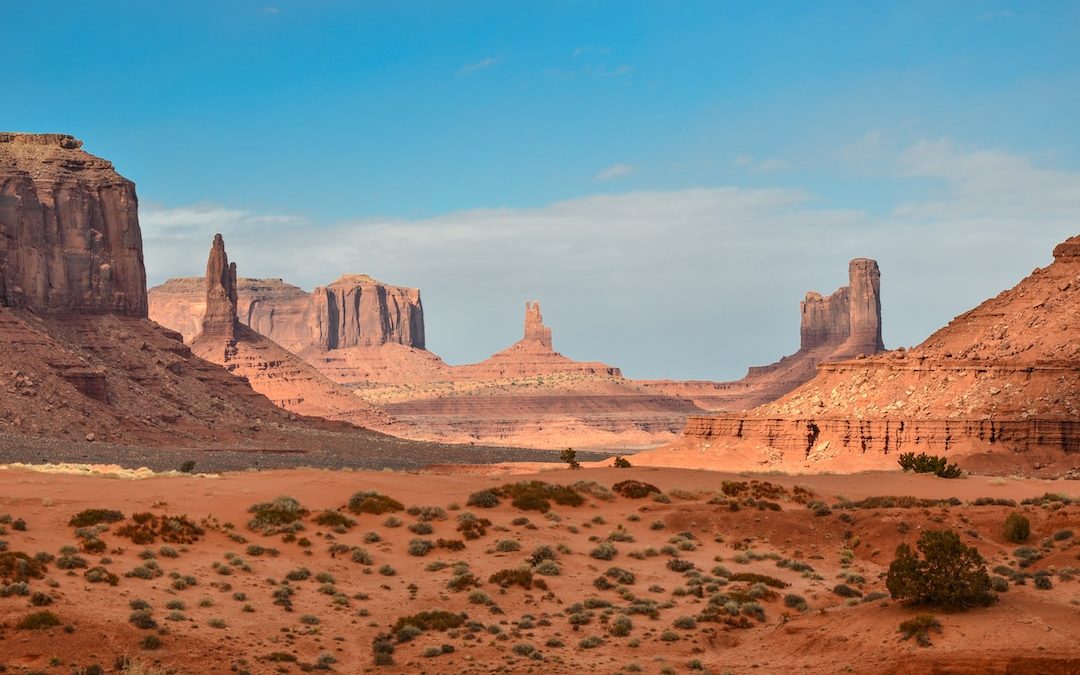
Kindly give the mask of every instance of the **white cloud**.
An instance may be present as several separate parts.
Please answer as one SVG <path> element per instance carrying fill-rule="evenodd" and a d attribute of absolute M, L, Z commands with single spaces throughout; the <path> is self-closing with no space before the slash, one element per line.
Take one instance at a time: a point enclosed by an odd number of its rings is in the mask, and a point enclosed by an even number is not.
<path fill-rule="evenodd" d="M 494 57 L 487 57 L 475 62 L 463 66 L 457 71 L 457 75 L 462 76 L 467 76 L 491 67 L 497 64 L 499 60 Z"/>
<path fill-rule="evenodd" d="M 751 155 L 744 154 L 736 157 L 732 162 L 734 166 L 740 167 L 755 173 L 771 173 L 784 171 L 790 168 L 790 162 L 777 158 L 769 158 L 758 161 Z"/>
<path fill-rule="evenodd" d="M 607 181 L 627 176 L 635 172 L 637 168 L 631 164 L 616 163 L 598 172 L 595 178 L 596 180 Z"/>
<path fill-rule="evenodd" d="M 297 216 L 207 205 L 171 209 L 144 204 L 141 212 L 151 281 L 201 274 L 213 232 L 222 232 L 242 276 L 281 277 L 309 289 L 347 272 L 365 272 L 389 282 L 423 289 L 429 345 L 451 362 L 476 361 L 518 339 L 523 300 L 540 298 L 559 350 L 577 358 L 600 359 L 623 367 L 632 376 L 721 378 L 741 375 L 747 365 L 769 362 L 798 346 L 798 301 L 807 289 L 829 292 L 846 282 L 847 260 L 859 256 L 877 257 L 882 267 L 886 343 L 913 345 L 957 314 L 1014 283 L 1037 264 L 1046 264 L 1053 244 L 1078 231 L 1076 216 L 1080 211 L 1080 174 L 1037 167 L 1026 158 L 990 150 L 964 150 L 947 141 L 922 141 L 892 157 L 894 180 L 928 185 L 928 196 L 902 203 L 881 215 L 830 206 L 818 195 L 800 189 L 719 187 L 603 194 L 556 202 L 537 208 L 491 208 L 454 212 L 427 219 L 359 219 L 317 226 Z"/>

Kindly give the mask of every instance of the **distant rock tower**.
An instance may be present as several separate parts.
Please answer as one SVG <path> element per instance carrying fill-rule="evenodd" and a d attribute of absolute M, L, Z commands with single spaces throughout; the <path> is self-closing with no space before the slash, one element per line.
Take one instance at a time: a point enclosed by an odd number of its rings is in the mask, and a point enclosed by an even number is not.
<path fill-rule="evenodd" d="M 235 263 L 229 264 L 221 234 L 216 234 L 212 246 L 208 260 L 206 272 L 206 311 L 202 321 L 202 332 L 204 336 L 229 340 L 235 340 L 237 329 L 237 275 Z"/>
<path fill-rule="evenodd" d="M 800 351 L 832 346 L 835 351 L 830 360 L 853 357 L 860 354 L 871 355 L 883 351 L 880 291 L 880 271 L 876 261 L 868 258 L 856 258 L 849 262 L 849 285 L 841 288 L 832 294 L 824 297 L 817 292 L 808 292 L 801 306 Z"/>
<path fill-rule="evenodd" d="M 544 326 L 541 311 L 540 304 L 538 301 L 527 301 L 525 305 L 524 340 L 528 341 L 537 342 L 544 347 L 548 349 L 553 349 L 552 344 L 552 332 L 550 328 Z"/>

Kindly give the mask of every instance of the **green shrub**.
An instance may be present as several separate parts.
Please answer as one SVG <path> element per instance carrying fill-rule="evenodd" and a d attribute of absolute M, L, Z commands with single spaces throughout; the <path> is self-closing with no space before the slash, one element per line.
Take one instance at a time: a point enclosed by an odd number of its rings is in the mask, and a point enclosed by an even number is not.
<path fill-rule="evenodd" d="M 481 508 L 492 508 L 497 507 L 500 503 L 499 496 L 490 490 L 481 490 L 470 494 L 465 505 Z"/>
<path fill-rule="evenodd" d="M 938 633 L 942 633 L 942 628 L 940 623 L 933 615 L 927 614 L 922 614 L 900 623 L 899 630 L 905 640 L 915 637 L 917 643 L 923 647 L 928 647 L 932 645 L 928 634 L 932 630 Z"/>
<path fill-rule="evenodd" d="M 335 510 L 324 510 L 315 517 L 314 521 L 319 525 L 331 528 L 337 531 L 342 532 L 347 531 L 356 525 L 356 521 Z"/>
<path fill-rule="evenodd" d="M 1030 524 L 1029 519 L 1017 512 L 1012 512 L 1006 517 L 1003 528 L 1003 536 L 1007 541 L 1015 543 L 1022 543 L 1028 539 L 1030 535 Z"/>
<path fill-rule="evenodd" d="M 527 567 L 512 569 L 503 569 L 491 575 L 488 582 L 496 584 L 503 588 L 509 588 L 510 586 L 517 585 L 527 590 L 531 589 L 534 583 L 532 571 Z M 542 583 L 542 580 L 537 580 L 537 584 Z"/>
<path fill-rule="evenodd" d="M 590 556 L 596 559 L 601 560 L 609 561 L 613 559 L 617 553 L 617 550 L 614 545 L 609 542 L 605 541 L 602 542 L 590 552 Z"/>
<path fill-rule="evenodd" d="M 262 532 L 267 535 L 292 532 L 304 528 L 299 521 L 309 513 L 296 499 L 288 496 L 279 496 L 270 502 L 253 504 L 248 510 L 253 516 L 248 523 L 249 529 Z"/>
<path fill-rule="evenodd" d="M 654 485 L 635 480 L 626 480 L 614 484 L 611 489 L 616 493 L 626 498 L 638 499 L 647 497 L 651 494 L 660 494 L 660 489 Z"/>
<path fill-rule="evenodd" d="M 612 467 L 616 468 L 631 468 L 631 463 L 626 459 L 620 455 L 615 457 Z"/>
<path fill-rule="evenodd" d="M 461 626 L 466 618 L 464 614 L 457 614 L 442 610 L 435 610 L 431 611 L 423 611 L 413 615 L 401 617 L 394 623 L 391 632 L 398 633 L 408 626 L 412 626 L 423 631 L 429 630 L 444 631 Z"/>
<path fill-rule="evenodd" d="M 560 461 L 566 463 L 570 469 L 578 470 L 582 468 L 576 457 L 576 451 L 572 448 L 567 448 L 560 452 Z"/>
<path fill-rule="evenodd" d="M 55 614 L 50 611 L 45 610 L 32 613 L 24 617 L 17 622 L 15 626 L 17 630 L 43 630 L 57 626 L 61 624 L 60 620 Z"/>
<path fill-rule="evenodd" d="M 958 535 L 949 530 L 931 530 L 923 533 L 916 544 L 921 558 L 905 543 L 897 547 L 895 560 L 890 564 L 885 583 L 893 599 L 910 604 L 922 604 L 952 608 L 990 605 L 996 600 L 983 558 L 976 549 L 963 544 Z"/>
<path fill-rule="evenodd" d="M 787 588 L 789 584 L 777 578 L 761 574 L 745 572 L 717 576 L 726 576 L 729 581 L 736 582 L 761 583 L 774 588 Z"/>
<path fill-rule="evenodd" d="M 959 478 L 963 472 L 954 464 L 948 464 L 946 457 L 934 456 L 921 453 L 917 456 L 912 452 L 900 454 L 898 463 L 905 472 L 910 471 L 917 473 L 932 473 L 939 477 L 946 478 Z"/>
<path fill-rule="evenodd" d="M 790 593 L 785 595 L 783 600 L 785 607 L 791 608 L 800 611 L 806 611 L 808 607 L 806 600 L 800 595 Z"/>
<path fill-rule="evenodd" d="M 533 480 L 504 485 L 493 491 L 499 497 L 510 498 L 513 506 L 522 510 L 533 510 L 545 513 L 550 510 L 551 502 L 561 505 L 576 507 L 584 503 L 584 498 L 571 487 Z"/>
<path fill-rule="evenodd" d="M 398 501 L 374 491 L 359 491 L 350 497 L 347 509 L 356 514 L 368 513 L 376 515 L 401 511 L 405 507 Z"/>
<path fill-rule="evenodd" d="M 124 519 L 123 513 L 117 510 L 99 509 L 86 509 L 74 515 L 69 521 L 69 526 L 76 527 L 89 527 L 104 523 L 113 523 Z"/>

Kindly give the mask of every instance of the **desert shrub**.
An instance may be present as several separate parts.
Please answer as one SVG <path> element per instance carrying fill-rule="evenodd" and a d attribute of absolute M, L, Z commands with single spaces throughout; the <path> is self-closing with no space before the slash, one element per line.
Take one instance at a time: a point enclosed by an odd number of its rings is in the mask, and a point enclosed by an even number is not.
<path fill-rule="evenodd" d="M 691 561 L 678 558 L 673 558 L 667 561 L 666 565 L 669 570 L 679 573 L 684 573 L 695 568 L 695 564 Z"/>
<path fill-rule="evenodd" d="M 606 541 L 602 542 L 590 552 L 590 556 L 596 559 L 608 561 L 613 559 L 617 553 L 617 550 L 614 545 L 609 542 Z"/>
<path fill-rule="evenodd" d="M 533 510 L 545 513 L 549 511 L 552 501 L 560 505 L 576 507 L 584 503 L 584 498 L 571 487 L 557 484 L 551 484 L 536 480 L 532 480 L 504 485 L 493 491 L 499 497 L 510 498 L 514 507 L 523 510 Z"/>
<path fill-rule="evenodd" d="M 433 526 L 428 522 L 421 521 L 409 525 L 407 529 L 414 534 L 421 535 L 425 535 L 432 534 L 434 530 Z"/>
<path fill-rule="evenodd" d="M 633 626 L 631 618 L 626 615 L 620 615 L 615 618 L 610 627 L 609 632 L 612 636 L 619 637 L 624 637 L 630 634 Z"/>
<path fill-rule="evenodd" d="M 517 585 L 527 590 L 531 589 L 533 584 L 533 573 L 527 566 L 513 569 L 503 569 L 491 575 L 488 582 L 496 584 L 503 588 L 509 588 L 510 586 Z"/>
<path fill-rule="evenodd" d="M 458 522 L 457 529 L 466 540 L 474 540 L 486 535 L 487 531 L 486 528 L 491 526 L 491 521 L 485 518 L 479 518 L 469 512 L 463 512 L 456 517 Z"/>
<path fill-rule="evenodd" d="M 783 600 L 785 607 L 791 608 L 800 611 L 806 611 L 808 607 L 806 600 L 801 595 L 789 593 L 784 596 Z"/>
<path fill-rule="evenodd" d="M 378 570 L 378 574 L 385 576 L 395 576 L 397 572 L 393 567 L 388 564 L 383 564 Z"/>
<path fill-rule="evenodd" d="M 634 480 L 626 480 L 614 484 L 611 489 L 616 493 L 626 498 L 638 499 L 647 497 L 651 494 L 661 494 L 660 489 L 654 485 L 640 481 Z"/>
<path fill-rule="evenodd" d="M 1054 541 L 1063 541 L 1069 539 L 1073 537 L 1073 531 L 1068 529 L 1062 529 L 1054 533 L 1052 537 Z"/>
<path fill-rule="evenodd" d="M 943 478 L 959 478 L 963 472 L 954 464 L 947 464 L 947 458 L 920 453 L 918 456 L 910 452 L 899 455 L 898 463 L 905 472 L 909 471 L 917 473 L 930 473 Z"/>
<path fill-rule="evenodd" d="M 470 494 L 465 505 L 481 508 L 494 508 L 500 504 L 499 496 L 490 490 L 481 490 Z"/>
<path fill-rule="evenodd" d="M 69 526 L 82 528 L 89 527 L 105 523 L 113 523 L 124 519 L 123 513 L 117 510 L 99 509 L 86 509 L 75 514 L 69 521 Z"/>
<path fill-rule="evenodd" d="M 415 556 L 426 556 L 435 546 L 433 542 L 429 540 L 414 538 L 409 541 L 408 546 L 408 554 Z"/>
<path fill-rule="evenodd" d="M 253 515 L 248 524 L 248 528 L 254 531 L 260 531 L 265 535 L 294 532 L 303 529 L 301 519 L 309 514 L 308 510 L 302 507 L 298 500 L 288 496 L 280 496 L 269 502 L 253 504 L 248 510 Z"/>
<path fill-rule="evenodd" d="M 432 611 L 423 611 L 413 615 L 401 617 L 393 624 L 391 631 L 396 634 L 404 630 L 408 625 L 423 631 L 431 630 L 444 631 L 460 627 L 467 617 L 463 614 L 457 614 L 442 610 L 434 610 Z"/>
<path fill-rule="evenodd" d="M 43 578 L 45 567 L 43 563 L 23 552 L 3 551 L 0 555 L 0 582 L 9 584 L 15 582 L 26 582 L 30 580 Z"/>
<path fill-rule="evenodd" d="M 862 592 L 857 589 L 842 583 L 837 585 L 832 589 L 833 593 L 841 597 L 848 598 L 855 598 L 862 597 Z"/>
<path fill-rule="evenodd" d="M 436 546 L 439 548 L 454 552 L 464 550 L 466 547 L 465 543 L 461 540 L 457 539 L 446 539 L 440 538 L 436 540 Z"/>
<path fill-rule="evenodd" d="M 311 577 L 311 571 L 305 567 L 300 567 L 286 573 L 285 578 L 291 581 L 303 581 Z"/>
<path fill-rule="evenodd" d="M 626 459 L 620 455 L 615 457 L 612 466 L 615 468 L 631 468 L 631 463 Z"/>
<path fill-rule="evenodd" d="M 787 588 L 789 584 L 777 578 L 761 574 L 745 572 L 726 575 L 729 581 L 737 582 L 760 583 L 775 588 Z"/>
<path fill-rule="evenodd" d="M 60 619 L 53 613 L 47 610 L 43 610 L 26 615 L 15 624 L 16 629 L 21 630 L 43 630 L 57 626 L 61 624 Z"/>
<path fill-rule="evenodd" d="M 463 571 L 451 577 L 447 582 L 446 586 L 451 590 L 459 592 L 480 586 L 480 579 L 476 577 L 473 573 L 467 571 Z"/>
<path fill-rule="evenodd" d="M 347 531 L 356 525 L 356 521 L 335 510 L 324 510 L 315 517 L 314 522 L 319 525 L 330 528 L 336 531 L 341 532 Z"/>
<path fill-rule="evenodd" d="M 897 547 L 895 560 L 890 564 L 885 583 L 893 599 L 910 604 L 923 604 L 954 608 L 989 605 L 996 600 L 983 558 L 975 548 L 966 546 L 955 533 L 949 530 L 931 530 L 923 533 L 916 544 L 921 558 L 905 543 Z"/>
<path fill-rule="evenodd" d="M 84 578 L 90 583 L 107 583 L 112 586 L 117 585 L 119 580 L 118 576 L 110 572 L 103 566 L 97 566 L 84 571 Z"/>
<path fill-rule="evenodd" d="M 70 570 L 77 569 L 84 569 L 88 567 L 87 561 L 80 556 L 70 553 L 68 553 L 61 556 L 55 560 L 55 566 L 60 569 Z"/>
<path fill-rule="evenodd" d="M 602 501 L 613 501 L 616 495 L 607 487 L 596 481 L 590 481 L 583 480 L 573 483 L 570 487 L 579 492 L 585 494 Z"/>
<path fill-rule="evenodd" d="M 942 628 L 940 623 L 933 615 L 927 614 L 922 614 L 910 619 L 906 620 L 899 625 L 899 630 L 905 640 L 914 637 L 919 645 L 923 647 L 928 647 L 932 645 L 928 634 L 932 630 L 938 633 L 942 633 Z"/>
<path fill-rule="evenodd" d="M 495 550 L 499 552 L 512 552 L 519 551 L 521 547 L 519 541 L 515 539 L 505 539 L 496 541 Z"/>
<path fill-rule="evenodd" d="M 350 497 L 348 504 L 348 509 L 355 514 L 367 513 L 377 515 L 402 511 L 405 507 L 398 501 L 374 491 L 359 491 Z"/>
<path fill-rule="evenodd" d="M 137 609 L 129 615 L 129 623 L 138 628 L 147 630 L 156 628 L 157 624 L 148 609 Z"/>
<path fill-rule="evenodd" d="M 1034 585 L 1036 589 L 1043 590 L 1050 590 L 1053 584 L 1050 577 L 1046 575 L 1038 575 L 1034 577 Z"/>
<path fill-rule="evenodd" d="M 691 616 L 680 616 L 675 619 L 673 623 L 674 627 L 685 630 L 689 630 L 695 628 L 697 624 L 697 622 L 695 618 Z"/>
<path fill-rule="evenodd" d="M 1007 541 L 1015 543 L 1022 543 L 1028 539 L 1030 535 L 1030 522 L 1026 517 L 1017 512 L 1012 512 L 1006 517 L 1003 527 L 1003 536 Z"/>
<path fill-rule="evenodd" d="M 561 569 L 557 562 L 553 560 L 545 560 L 534 566 L 534 571 L 538 574 L 545 576 L 557 576 L 561 574 Z"/>

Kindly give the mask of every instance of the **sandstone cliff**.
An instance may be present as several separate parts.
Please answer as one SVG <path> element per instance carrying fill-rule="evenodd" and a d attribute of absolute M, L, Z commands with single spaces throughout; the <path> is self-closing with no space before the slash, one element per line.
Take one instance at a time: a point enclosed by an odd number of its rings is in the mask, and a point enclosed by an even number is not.
<path fill-rule="evenodd" d="M 827 297 L 810 290 L 800 304 L 800 347 L 797 351 L 770 365 L 750 367 L 746 376 L 740 380 L 728 382 L 686 381 L 649 381 L 640 383 L 650 390 L 691 399 L 699 406 L 712 410 L 738 410 L 751 408 L 776 399 L 814 377 L 819 364 L 875 354 L 883 351 L 880 297 L 880 270 L 875 260 L 859 257 L 849 262 L 849 285 L 840 288 Z"/>
<path fill-rule="evenodd" d="M 141 318 L 147 314 L 144 266 L 134 184 L 118 174 L 111 163 L 81 150 L 82 142 L 67 135 L 0 133 L 0 305 L 42 312 L 112 313 Z"/>
<path fill-rule="evenodd" d="M 360 399 L 349 390 L 330 381 L 307 362 L 239 321 L 236 265 L 228 261 L 222 236 L 218 233 L 214 239 L 208 259 L 205 283 L 205 313 L 202 321 L 203 331 L 192 341 L 191 348 L 195 354 L 246 380 L 254 390 L 264 395 L 276 405 L 299 414 L 349 422 L 360 426 L 386 428 L 391 424 L 391 416 Z"/>
<path fill-rule="evenodd" d="M 822 364 L 816 377 L 784 397 L 743 414 L 690 418 L 683 442 L 675 448 L 658 451 L 655 461 L 683 461 L 692 456 L 709 465 L 736 468 L 775 466 L 798 470 L 819 470 L 841 468 L 894 468 L 898 452 L 922 451 L 962 458 L 966 467 L 1006 470 L 1037 466 L 1060 471 L 1080 463 L 1080 305 L 1080 237 L 1074 237 L 1055 248 L 1053 264 L 1033 272 L 1019 284 L 958 317 L 910 351 L 900 350 L 868 358 Z"/>

